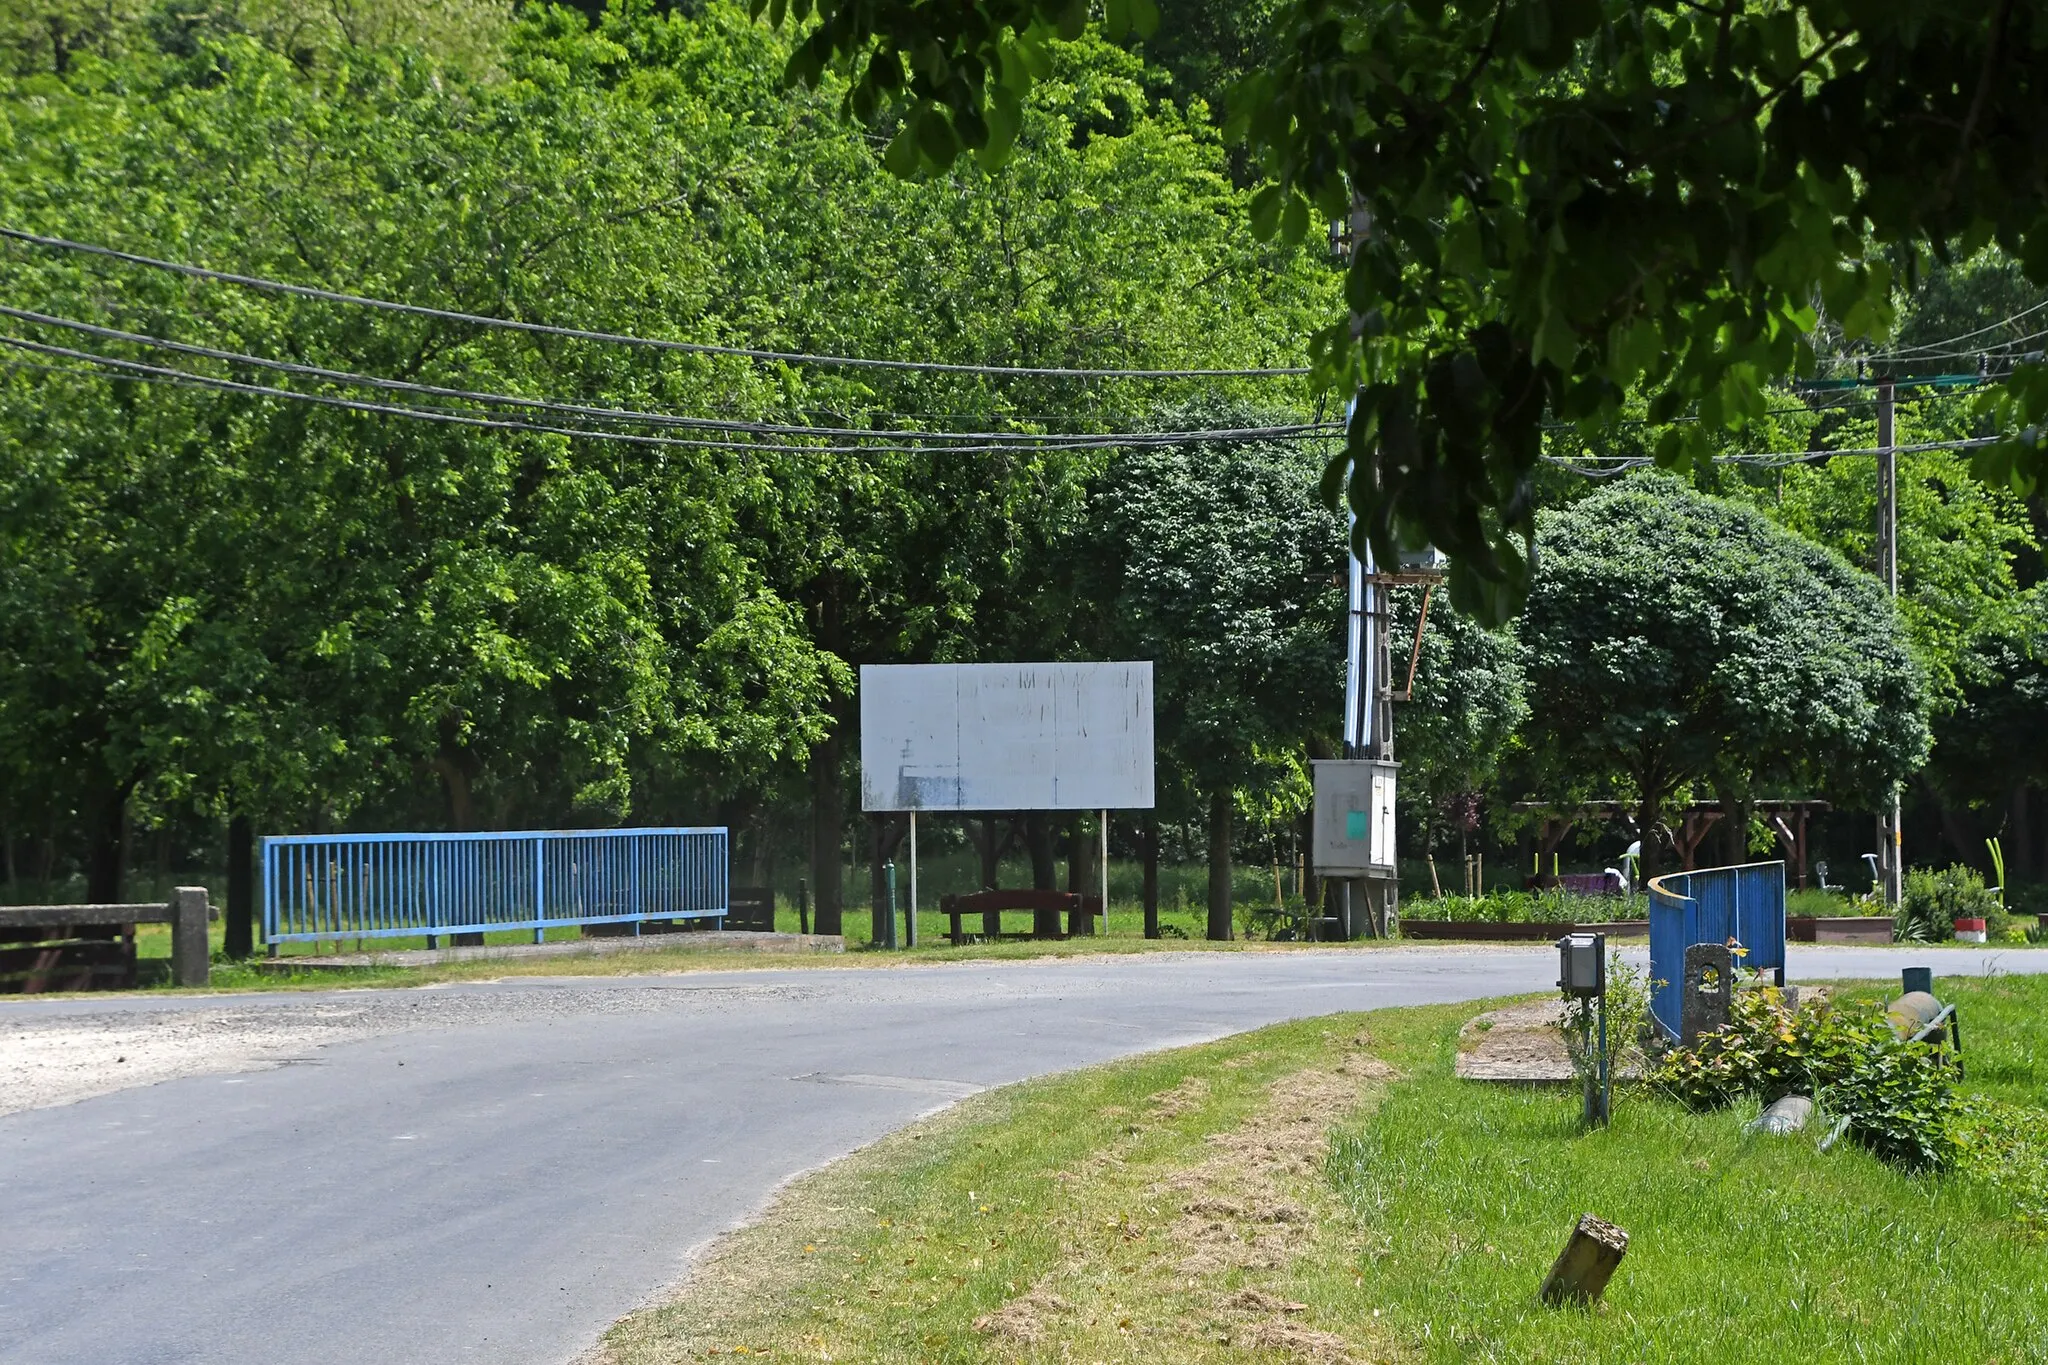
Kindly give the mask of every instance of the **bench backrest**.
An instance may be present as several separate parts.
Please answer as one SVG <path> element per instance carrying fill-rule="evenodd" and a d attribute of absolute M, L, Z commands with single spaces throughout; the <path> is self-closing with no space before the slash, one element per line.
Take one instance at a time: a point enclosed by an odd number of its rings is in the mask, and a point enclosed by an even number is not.
<path fill-rule="evenodd" d="M 1069 912 L 1080 908 L 1081 897 L 1074 893 L 1017 889 L 1013 890 L 997 889 L 943 897 L 942 910 L 946 913 L 957 911 L 964 914 L 996 910 L 1017 910 Z"/>

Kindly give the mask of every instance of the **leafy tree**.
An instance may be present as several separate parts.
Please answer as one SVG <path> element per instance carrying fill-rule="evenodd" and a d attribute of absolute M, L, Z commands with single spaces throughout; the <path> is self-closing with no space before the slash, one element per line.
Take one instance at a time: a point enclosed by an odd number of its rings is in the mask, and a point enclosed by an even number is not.
<path fill-rule="evenodd" d="M 1155 661 L 1155 732 L 1169 771 L 1187 785 L 1180 796 L 1203 811 L 1208 833 L 1208 936 L 1220 940 L 1231 934 L 1231 865 L 1235 794 L 1280 754 L 1297 750 L 1307 735 L 1332 725 L 1342 692 L 1342 525 L 1316 501 L 1312 475 L 1320 456 L 1296 445 L 1192 443 L 1122 449 L 1095 484 L 1081 543 L 1081 598 L 1096 607 L 1090 634 L 1108 654 Z M 1212 425 L 1259 425 L 1261 413 L 1210 409 L 1171 419 L 1205 418 Z"/>
<path fill-rule="evenodd" d="M 1452 806 L 1490 786 L 1528 713 L 1521 648 L 1513 628 L 1490 629 L 1450 607 L 1441 593 L 1433 593 L 1424 619 L 1421 589 L 1406 588 L 1395 591 L 1392 624 L 1397 691 L 1407 683 L 1400 645 L 1413 642 L 1418 618 L 1422 627 L 1409 701 L 1396 709 L 1396 756 L 1401 764 L 1400 784 L 1404 803 L 1419 819 L 1426 846 Z"/>
<path fill-rule="evenodd" d="M 100 674 L 63 669 L 58 641 L 23 630 L 7 637 L 8 657 L 66 717 L 92 727 L 112 716 L 131 811 L 181 804 L 269 819 L 467 824 L 676 816 L 717 804 L 737 820 L 811 764 L 823 871 L 840 853 L 839 745 L 851 722 L 849 661 L 1054 653 L 1055 544 L 1106 456 L 1093 449 L 984 452 L 789 438 L 718 450 L 442 426 L 237 393 L 208 395 L 175 378 L 21 370 L 10 381 L 9 507 L 22 531 L 14 598 L 26 619 L 73 594 L 94 604 L 79 637 L 111 661 Z M 616 7 L 593 29 L 575 12 L 536 6 L 512 29 L 487 81 L 413 52 L 344 47 L 345 62 L 292 63 L 242 34 L 111 51 L 8 93 L 0 222 L 268 276 L 471 312 L 780 349 L 1008 364 L 1218 365 L 1249 354 L 1282 362 L 1335 285 L 1313 256 L 1249 243 L 1214 129 L 1150 99 L 1135 58 L 1103 45 L 1068 47 L 1027 109 L 1012 164 L 915 185 L 888 175 L 863 132 L 827 115 L 832 97 L 785 90 L 786 44 L 724 4 L 689 17 Z M 1056 433 L 1133 421 L 1159 399 L 1126 383 L 770 366 L 534 337 L 226 288 L 14 245 L 0 250 L 0 296 L 111 328 L 414 382 L 616 407 L 859 428 L 955 425 Z M 22 323 L 29 336 L 210 377 L 387 401 L 391 395 Z M 0 703 L 10 810 L 66 750 L 50 715 Z M 140 535 L 94 500 L 146 466 L 164 536 Z M 152 628 L 147 689 L 110 690 Z"/>
<path fill-rule="evenodd" d="M 72 608 L 76 638 L 15 629 L 5 671 L 38 680 L 42 709 L 6 706 L 13 743 L 65 748 L 67 734 L 96 736 L 89 809 L 115 812 L 138 787 L 236 803 L 311 802 L 332 819 L 369 797 L 439 786 L 440 818 L 464 828 L 536 811 L 608 820 L 630 810 L 633 752 L 652 746 L 683 766 L 703 757 L 799 758 L 821 729 L 820 694 L 834 670 L 768 588 L 739 522 L 774 470 L 685 448 L 628 448 L 350 413 L 279 400 L 191 401 L 184 384 L 21 372 L 7 393 L 17 404 L 8 502 L 26 619 Z M 304 74 L 243 42 L 136 66 L 118 83 L 48 93 L 9 110 L 23 154 L 3 186 L 7 221 L 463 309 L 624 323 L 712 291 L 678 266 L 688 243 L 656 212 L 645 119 L 634 109 L 559 83 L 476 87 L 453 73 L 366 56 L 340 79 Z M 588 347 L 552 348 L 451 324 L 315 307 L 144 275 L 106 289 L 101 268 L 67 257 L 15 253 L 5 264 L 9 296 L 74 318 L 431 383 L 704 407 L 745 394 L 750 380 L 683 363 L 628 365 Z M 144 486 L 152 537 L 120 517 Z M 119 819 L 94 817 L 96 847 L 115 840 Z M 57 771 L 60 755 L 46 750 L 16 771 Z M 236 644 L 236 668 L 209 666 L 221 641 Z M 313 749 L 271 745 L 280 734 L 320 737 Z M 179 472 L 200 456 L 212 479 Z"/>
<path fill-rule="evenodd" d="M 1656 831 L 1668 800 L 1683 784 L 1711 779 L 1727 788 L 1769 777 L 1808 784 L 1835 799 L 1876 803 L 1921 765 L 1928 748 L 1926 683 L 1894 609 L 1872 579 L 1744 506 L 1697 493 L 1667 475 L 1636 475 L 1539 520 L 1539 570 L 1521 627 L 1528 652 L 1532 739 L 1555 768 L 1583 767 L 1610 774 L 1636 795 L 1646 874 L 1657 869 Z"/>
<path fill-rule="evenodd" d="M 1908 264 L 1998 243 L 2048 286 L 2048 146 L 2037 135 L 2043 65 L 2029 58 L 2048 37 L 2040 7 L 1987 0 L 1889 6 L 1822 0 L 1760 7 L 1733 0 L 1454 0 L 1421 6 L 1382 0 L 1298 0 L 1283 14 L 1274 57 L 1232 94 L 1233 120 L 1274 180 L 1253 205 L 1256 228 L 1299 240 L 1315 218 L 1354 222 L 1358 239 L 1344 310 L 1316 335 L 1319 372 L 1332 384 L 1363 387 L 1350 424 L 1348 497 L 1382 558 L 1425 539 L 1450 553 L 1459 604 L 1504 619 L 1526 586 L 1541 424 L 1551 418 L 1598 430 L 1640 389 L 1660 422 L 1695 408 L 1698 421 L 1660 436 L 1657 457 L 1671 465 L 1711 451 L 1714 433 L 1757 416 L 1769 380 L 1811 367 L 1817 301 L 1851 339 L 1880 336 L 1892 325 L 1893 251 Z M 850 107 L 863 118 L 890 104 L 905 110 L 889 162 L 904 172 L 948 164 L 965 149 L 998 161 L 1013 142 L 1021 98 L 1044 72 L 1053 43 L 1082 34 L 1087 9 L 1059 0 L 985 0 L 941 8 L 904 0 L 817 0 L 794 11 L 815 19 L 790 66 L 793 78 L 816 81 L 830 68 L 851 72 Z M 2023 430 L 2048 413 L 2048 364 L 2018 370 L 1993 414 L 2009 439 L 1979 459 L 1986 474 L 2031 487 L 2045 469 L 2041 447 Z M 1154 25 L 1152 0 L 1116 0 L 1104 12 L 1111 37 Z"/>
<path fill-rule="evenodd" d="M 2028 516 L 2018 498 L 1974 478 L 1966 458 L 1951 452 L 1928 452 L 1897 457 L 1899 608 L 1929 679 L 1932 700 L 1943 712 L 1957 705 L 1980 640 L 2014 634 L 2025 614 L 2025 602 L 2015 573 L 2018 555 L 2039 549 Z M 1875 572 L 1876 478 L 1871 459 L 1839 459 L 1788 469 L 1769 509 L 1784 525 Z M 1845 438 L 1863 446 L 1869 427 L 1857 422 Z M 1910 444 L 1921 436 L 1902 422 L 1901 442 Z"/>

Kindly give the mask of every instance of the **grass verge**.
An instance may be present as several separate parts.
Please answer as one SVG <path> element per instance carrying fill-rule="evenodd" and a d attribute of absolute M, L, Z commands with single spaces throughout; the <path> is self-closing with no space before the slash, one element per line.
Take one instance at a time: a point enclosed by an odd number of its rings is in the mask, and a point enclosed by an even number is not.
<path fill-rule="evenodd" d="M 1014 940 L 952 947 L 942 936 L 913 950 L 883 951 L 850 939 L 846 953 L 745 953 L 703 950 L 683 934 L 670 937 L 673 947 L 588 957 L 493 958 L 410 967 L 382 966 L 288 969 L 296 952 L 275 960 L 287 966 L 284 972 L 259 970 L 256 960 L 238 962 L 222 957 L 221 928 L 215 923 L 211 936 L 214 957 L 209 990 L 220 992 L 332 989 L 340 987 L 401 987 L 531 976 L 623 976 L 705 971 L 854 968 L 975 961 L 1007 961 L 1166 952 L 1355 951 L 1392 946 L 1388 941 L 1363 940 L 1345 944 L 1304 944 L 1238 940 L 1214 943 L 1199 939 L 1144 939 L 1138 931 L 1061 940 Z M 139 989 L 190 993 L 173 985 L 170 972 L 170 927 L 144 924 L 137 931 Z M 424 943 L 364 941 L 367 951 L 424 946 Z M 488 943 L 526 941 L 520 935 L 489 935 Z M 578 934 L 550 932 L 549 942 L 575 940 Z"/>
<path fill-rule="evenodd" d="M 1573 1096 L 1556 1090 L 1477 1085 L 1452 1078 L 1458 1028 L 1479 1005 L 1382 1011 L 1292 1024 L 982 1095 L 792 1185 L 762 1220 L 718 1243 L 675 1297 L 619 1322 L 592 1360 L 627 1365 L 750 1357 L 842 1361 L 1513 1361 L 2042 1360 L 2048 1327 L 2039 1240 L 2002 1173 L 1971 1170 L 1940 1179 L 1908 1177 L 1845 1145 L 1820 1153 L 1813 1133 L 1784 1139 L 1743 1135 L 1744 1110 L 1697 1116 L 1647 1096 L 1620 1097 L 1612 1129 L 1582 1133 Z M 2008 978 L 1947 984 L 1974 1033 L 1971 1094 L 2040 1098 L 2041 1058 L 2048 1045 L 2048 980 Z M 1592 1312 L 1540 1308 L 1534 1291 L 1578 1214 L 1588 1210 L 1628 1227 L 1634 1240 L 1604 1304 Z"/>

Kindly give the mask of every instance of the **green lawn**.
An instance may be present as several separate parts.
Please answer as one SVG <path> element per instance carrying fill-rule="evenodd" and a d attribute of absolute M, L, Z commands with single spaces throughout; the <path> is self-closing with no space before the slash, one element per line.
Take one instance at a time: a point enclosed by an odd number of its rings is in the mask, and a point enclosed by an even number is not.
<path fill-rule="evenodd" d="M 1581 1132 L 1572 1093 L 1463 1083 L 1451 1076 L 1458 1027 L 1479 1005 L 1395 1010 L 1301 1022 L 983 1095 L 792 1186 L 766 1218 L 723 1242 L 673 1301 L 628 1317 L 606 1339 L 611 1365 L 765 1356 L 830 1361 L 1325 1361 L 2015 1362 L 2048 1359 L 2048 1258 L 2013 1189 L 1979 1172 L 1909 1178 L 1844 1145 L 1822 1154 L 1814 1137 L 1744 1137 L 1745 1110 L 1698 1116 L 1644 1095 L 1620 1095 L 1610 1130 Z M 2048 1035 L 2048 979 L 1944 982 L 1962 1006 L 1972 1048 L 1969 1093 L 2040 1105 Z M 1590 1210 L 1630 1230 L 1631 1248 L 1602 1305 L 1590 1312 L 1539 1307 L 1535 1290 L 1577 1216 Z M 1292 1122 L 1313 1159 L 1290 1161 L 1275 1137 Z"/>
<path fill-rule="evenodd" d="M 1623 1098 L 1608 1131 L 1580 1133 L 1573 1099 L 1552 1093 L 1476 1087 L 1448 1075 L 1452 1040 L 1441 1032 L 1407 1036 L 1393 1052 L 1413 1069 L 1414 1080 L 1391 1088 L 1372 1117 L 1334 1142 L 1328 1174 L 1360 1226 L 1386 1237 L 1372 1277 L 1390 1323 L 1430 1360 L 2039 1360 L 2048 1355 L 2048 1291 L 2038 1272 L 2048 1258 L 2022 1227 L 2012 1191 L 1965 1173 L 1945 1178 L 1910 1178 L 1845 1145 L 1822 1155 L 1811 1138 L 1745 1137 L 1740 1128 L 1755 1106 L 1700 1117 L 1651 1098 Z M 1960 1001 L 1972 1051 L 1965 1091 L 2040 1105 L 2048 1073 L 2048 980 L 1944 981 L 1943 995 Z M 1593 1212 L 1630 1230 L 1632 1246 L 1604 1311 L 1588 1315 L 1533 1307 L 1531 1270 L 1552 1256 L 1579 1211 Z"/>

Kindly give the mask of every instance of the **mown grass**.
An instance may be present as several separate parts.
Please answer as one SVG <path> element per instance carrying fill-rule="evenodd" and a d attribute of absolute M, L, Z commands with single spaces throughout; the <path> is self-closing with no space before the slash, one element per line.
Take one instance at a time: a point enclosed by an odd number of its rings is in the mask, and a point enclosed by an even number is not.
<path fill-rule="evenodd" d="M 1777 1139 L 1742 1134 L 1750 1109 L 1697 1116 L 1644 1094 L 1619 1096 L 1611 1129 L 1583 1132 L 1570 1092 L 1461 1083 L 1452 1076 L 1458 1027 L 1479 1005 L 1381 1011 L 1292 1024 L 985 1095 L 796 1184 L 761 1222 L 722 1243 L 674 1301 L 627 1318 L 606 1340 L 607 1365 L 752 1356 L 835 1361 L 1465 1360 L 1530 1361 L 2036 1361 L 2048 1358 L 2048 1256 L 1997 1171 L 1909 1178 L 1845 1144 L 1819 1152 L 1816 1133 Z M 1225 1221 L 1244 1246 L 1278 1251 L 1185 1273 L 1190 1210 L 1246 1202 L 1230 1146 L 1300 1076 L 1370 1055 L 1395 1070 L 1331 1112 L 1321 1161 L 1268 1191 L 1304 1212 L 1283 1237 L 1249 1217 Z M 1972 1095 L 2040 1106 L 2048 1057 L 2048 979 L 1944 981 L 1965 1012 Z M 1630 1230 L 1630 1250 L 1603 1303 L 1590 1312 L 1539 1307 L 1535 1289 L 1580 1213 L 1592 1211 Z M 1044 1329 L 1030 1341 L 1001 1326 L 1019 1313 Z"/>
<path fill-rule="evenodd" d="M 1699 1116 L 1649 1097 L 1623 1098 L 1607 1131 L 1581 1132 L 1571 1096 L 1470 1086 L 1449 1077 L 1449 1039 L 1414 1040 L 1413 1081 L 1393 1088 L 1366 1124 L 1335 1141 L 1329 1171 L 1359 1228 L 1382 1239 L 1370 1275 L 1389 1323 L 1423 1359 L 1450 1361 L 2040 1360 L 2048 1349 L 2048 1295 L 2035 1272 L 2044 1258 L 2022 1225 L 2012 1191 L 1967 1172 L 1945 1178 L 1910 1178 L 1845 1144 L 1821 1154 L 1815 1132 L 1784 1139 L 1742 1134 L 1755 1106 Z M 1630 1230 L 1630 1251 L 1602 1309 L 1591 1314 L 1540 1309 L 1531 1298 L 1536 1280 L 1580 1212 L 1593 1212 Z M 1957 988 L 1977 1003 L 1987 989 L 2032 1002 L 2032 1015 L 1979 1010 L 1979 1034 L 2009 1058 L 2040 1049 L 2048 989 L 2034 982 Z"/>

